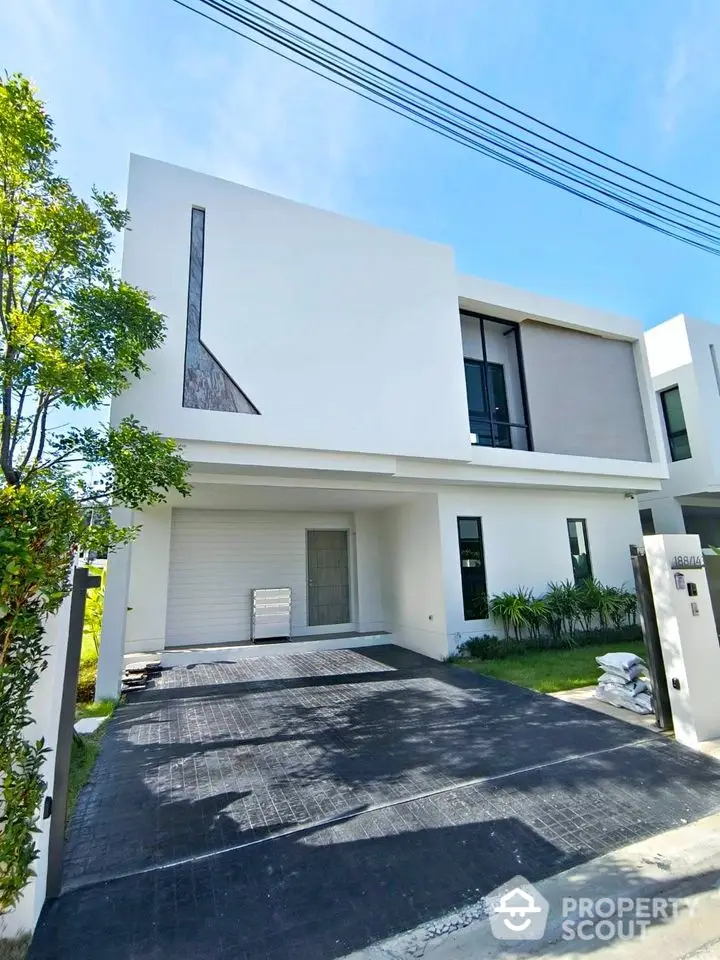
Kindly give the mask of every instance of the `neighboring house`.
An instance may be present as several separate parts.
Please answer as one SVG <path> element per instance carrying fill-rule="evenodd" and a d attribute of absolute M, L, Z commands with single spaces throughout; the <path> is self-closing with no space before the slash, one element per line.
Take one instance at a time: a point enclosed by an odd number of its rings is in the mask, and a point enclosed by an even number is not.
<path fill-rule="evenodd" d="M 636 494 L 658 490 L 666 469 L 640 323 L 457 273 L 451 249 L 155 161 L 132 157 L 128 201 L 133 223 L 124 241 L 123 278 L 150 291 L 167 319 L 167 342 L 148 358 L 150 371 L 112 404 L 112 420 L 134 413 L 145 425 L 180 440 L 192 465 L 193 495 L 124 519 L 143 523 L 134 545 L 110 559 L 98 691 L 107 694 L 115 690 L 123 651 L 164 651 L 166 662 L 242 655 L 218 646 L 249 642 L 253 589 L 292 588 L 292 636 L 325 647 L 391 641 L 436 658 L 447 657 L 461 640 L 494 629 L 487 615 L 487 595 L 524 586 L 540 591 L 550 582 L 589 574 L 613 585 L 632 582 L 628 546 L 640 537 Z"/>
<path fill-rule="evenodd" d="M 663 482 L 661 490 L 644 494 L 639 500 L 641 520 L 644 533 L 698 533 L 703 548 L 720 547 L 720 325 L 679 315 L 645 332 L 646 348 L 669 467 L 669 479 Z M 716 616 L 720 616 L 720 557 L 706 556 L 707 573 Z"/>

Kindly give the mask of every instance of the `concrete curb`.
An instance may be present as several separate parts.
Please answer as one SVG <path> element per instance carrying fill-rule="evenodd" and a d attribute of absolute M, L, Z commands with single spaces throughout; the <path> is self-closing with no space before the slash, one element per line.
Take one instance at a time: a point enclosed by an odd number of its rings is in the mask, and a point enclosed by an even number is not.
<path fill-rule="evenodd" d="M 542 941 L 506 943 L 493 937 L 484 900 L 423 925 L 414 930 L 347 956 L 346 960 L 400 960 L 407 957 L 429 960 L 520 960 L 525 957 L 561 956 L 569 958 L 591 954 L 616 960 L 674 960 L 687 957 L 708 958 L 720 957 L 720 813 L 621 849 L 537 883 L 535 887 L 550 903 L 549 921 Z M 675 916 L 655 920 L 643 937 L 625 941 L 564 941 L 562 907 L 563 897 L 589 898 L 652 897 L 678 898 L 684 901 Z"/>

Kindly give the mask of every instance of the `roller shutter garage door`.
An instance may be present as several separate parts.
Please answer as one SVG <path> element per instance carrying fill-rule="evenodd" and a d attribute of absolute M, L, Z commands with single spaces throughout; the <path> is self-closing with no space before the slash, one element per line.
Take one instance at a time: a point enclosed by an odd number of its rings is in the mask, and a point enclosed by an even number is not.
<path fill-rule="evenodd" d="M 251 590 L 256 587 L 290 587 L 292 591 L 293 613 L 293 636 L 308 633 L 307 616 L 306 538 L 308 529 L 349 529 L 352 523 L 349 515 L 182 509 L 173 510 L 166 632 L 167 646 L 244 642 L 250 639 L 251 609 Z"/>

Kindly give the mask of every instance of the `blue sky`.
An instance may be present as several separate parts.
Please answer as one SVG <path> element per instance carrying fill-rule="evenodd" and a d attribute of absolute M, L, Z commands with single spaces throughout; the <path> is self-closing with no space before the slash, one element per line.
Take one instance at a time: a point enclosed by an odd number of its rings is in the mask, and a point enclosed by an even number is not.
<path fill-rule="evenodd" d="M 50 108 L 62 146 L 61 169 L 81 192 L 93 183 L 124 196 L 129 152 L 143 153 L 452 245 L 462 271 L 638 317 L 649 326 L 681 311 L 720 322 L 720 260 L 642 228 L 459 147 L 278 60 L 165 0 L 8 0 L 0 6 L 0 66 L 31 76 Z M 720 3 L 713 0 L 394 0 L 331 0 L 338 8 L 480 86 L 555 125 L 665 177 L 720 201 Z"/>

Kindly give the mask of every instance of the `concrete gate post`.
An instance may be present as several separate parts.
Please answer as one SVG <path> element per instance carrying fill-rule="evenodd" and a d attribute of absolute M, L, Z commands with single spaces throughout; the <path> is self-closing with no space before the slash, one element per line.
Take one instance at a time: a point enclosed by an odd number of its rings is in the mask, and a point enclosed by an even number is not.
<path fill-rule="evenodd" d="M 694 534 L 671 534 L 644 537 L 644 543 L 667 679 L 675 732 L 678 740 L 691 747 L 697 747 L 700 742 L 720 738 L 720 697 L 716 694 L 720 683 L 720 646 L 711 602 L 700 539 Z"/>

